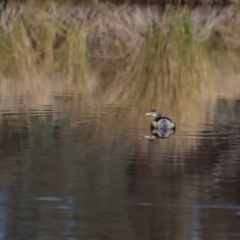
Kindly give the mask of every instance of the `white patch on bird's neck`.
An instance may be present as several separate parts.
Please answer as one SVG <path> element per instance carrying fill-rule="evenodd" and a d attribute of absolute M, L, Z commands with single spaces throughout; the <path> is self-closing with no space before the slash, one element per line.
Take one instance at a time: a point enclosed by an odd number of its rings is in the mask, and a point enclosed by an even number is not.
<path fill-rule="evenodd" d="M 157 122 L 155 121 L 153 121 L 152 124 L 156 129 L 157 126 Z"/>

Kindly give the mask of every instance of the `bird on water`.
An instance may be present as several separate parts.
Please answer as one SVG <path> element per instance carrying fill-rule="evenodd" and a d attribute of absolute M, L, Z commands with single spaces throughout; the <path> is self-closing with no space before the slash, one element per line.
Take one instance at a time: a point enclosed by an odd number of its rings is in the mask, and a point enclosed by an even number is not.
<path fill-rule="evenodd" d="M 148 112 L 144 115 L 150 115 L 154 117 L 154 119 L 150 126 L 151 130 L 156 129 L 171 129 L 175 131 L 176 127 L 176 125 L 171 119 L 167 117 L 163 117 L 158 111 L 154 109 L 149 112 Z"/>

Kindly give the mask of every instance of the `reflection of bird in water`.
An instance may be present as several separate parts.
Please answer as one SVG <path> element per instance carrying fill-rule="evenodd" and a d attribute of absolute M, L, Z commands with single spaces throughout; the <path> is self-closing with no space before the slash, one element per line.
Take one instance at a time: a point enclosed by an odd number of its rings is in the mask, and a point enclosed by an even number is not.
<path fill-rule="evenodd" d="M 171 135 L 175 133 L 175 129 L 165 128 L 160 128 L 156 129 L 152 129 L 151 131 L 151 135 L 150 136 L 146 136 L 144 137 L 150 140 L 155 140 L 157 138 L 167 138 L 171 136 Z"/>
<path fill-rule="evenodd" d="M 176 130 L 176 126 L 175 123 L 172 122 L 172 120 L 166 117 L 161 116 L 161 114 L 155 110 L 151 110 L 151 111 L 145 114 L 146 115 L 151 115 L 155 118 L 153 122 L 152 122 L 150 126 L 151 132 L 151 136 L 144 136 L 150 140 L 154 140 L 156 138 L 167 138 L 171 136 L 175 131 Z"/>

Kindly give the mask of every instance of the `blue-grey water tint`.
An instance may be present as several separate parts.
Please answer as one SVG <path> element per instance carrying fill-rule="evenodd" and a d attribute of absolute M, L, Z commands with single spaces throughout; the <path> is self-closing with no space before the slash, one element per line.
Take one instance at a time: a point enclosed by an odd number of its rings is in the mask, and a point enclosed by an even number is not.
<path fill-rule="evenodd" d="M 127 239 L 191 239 L 195 240 L 206 239 L 240 239 L 240 233 L 240 102 L 239 98 L 231 99 L 220 98 L 216 101 L 212 120 L 199 123 L 196 131 L 192 131 L 191 125 L 187 124 L 178 125 L 175 134 L 165 139 L 157 139 L 150 141 L 143 136 L 149 135 L 149 126 L 151 119 L 146 117 L 142 111 L 139 115 L 125 120 L 131 106 L 121 106 L 107 105 L 100 108 L 91 108 L 71 107 L 71 97 L 61 103 L 62 107 L 57 110 L 54 105 L 48 105 L 33 109 L 23 108 L 15 112 L 6 110 L 2 112 L 0 136 L 0 239 Z M 135 123 L 141 118 L 146 118 L 141 126 Z M 84 107 L 84 100 L 80 105 Z M 203 115 L 210 114 L 203 111 Z"/>

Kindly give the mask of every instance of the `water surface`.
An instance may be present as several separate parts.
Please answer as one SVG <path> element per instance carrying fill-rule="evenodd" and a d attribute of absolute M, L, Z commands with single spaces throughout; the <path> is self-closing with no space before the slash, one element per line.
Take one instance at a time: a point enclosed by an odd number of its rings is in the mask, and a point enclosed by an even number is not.
<path fill-rule="evenodd" d="M 240 235 L 240 157 L 239 145 L 240 141 L 240 95 L 233 98 L 218 97 L 210 110 L 202 111 L 197 125 L 187 120 L 177 125 L 177 131 L 168 138 L 148 141 L 144 136 L 149 134 L 149 126 L 152 119 L 139 110 L 136 115 L 131 114 L 132 108 L 131 104 L 122 106 L 110 104 L 103 104 L 99 107 L 98 100 L 91 96 L 93 104 L 87 107 L 88 99 L 79 95 L 73 105 L 72 96 L 55 96 L 52 104 L 40 105 L 33 108 L 24 106 L 21 99 L 16 99 L 18 107 L 14 110 L 3 106 L 1 114 L 0 143 L 0 239 L 166 239 L 238 239 Z M 172 112 L 172 120 L 178 121 Z M 197 110 L 191 114 L 198 114 Z"/>

